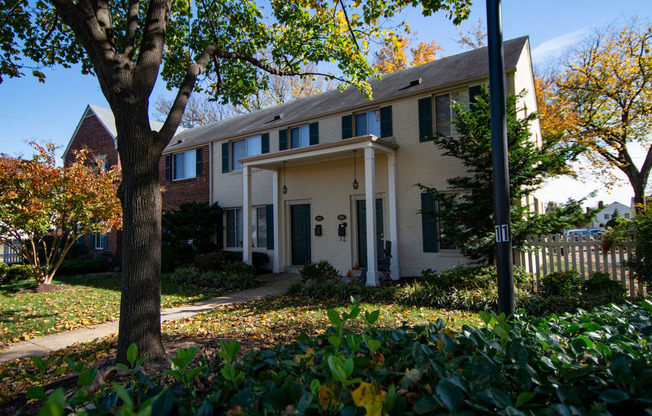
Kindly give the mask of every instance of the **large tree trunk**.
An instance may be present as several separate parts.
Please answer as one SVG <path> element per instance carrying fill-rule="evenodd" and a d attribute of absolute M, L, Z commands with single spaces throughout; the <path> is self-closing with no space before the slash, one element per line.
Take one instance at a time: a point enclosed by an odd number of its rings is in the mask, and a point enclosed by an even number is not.
<path fill-rule="evenodd" d="M 158 165 L 161 154 L 160 146 L 154 145 L 155 133 L 150 130 L 146 104 L 121 105 L 114 109 L 118 134 L 118 147 L 122 168 L 122 179 L 119 192 L 123 215 L 123 250 L 122 254 L 123 270 L 117 358 L 118 362 L 127 363 L 126 351 L 133 342 L 137 345 L 140 356 L 156 361 L 166 359 L 161 337 L 160 323 L 161 281 L 160 263 L 161 253 L 161 196 L 158 172 Z"/>

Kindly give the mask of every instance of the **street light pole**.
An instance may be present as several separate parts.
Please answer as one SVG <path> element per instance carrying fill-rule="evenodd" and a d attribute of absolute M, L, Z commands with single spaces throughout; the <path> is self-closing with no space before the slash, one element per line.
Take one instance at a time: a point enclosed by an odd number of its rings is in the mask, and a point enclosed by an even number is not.
<path fill-rule="evenodd" d="M 508 149 L 506 119 L 504 55 L 502 34 L 501 5 L 501 0 L 487 0 L 487 17 L 489 65 L 489 81 L 491 120 L 492 154 L 495 216 L 496 260 L 498 279 L 498 301 L 499 311 L 509 316 L 514 313 L 513 255 L 512 251 L 511 230 L 509 176 Z"/>

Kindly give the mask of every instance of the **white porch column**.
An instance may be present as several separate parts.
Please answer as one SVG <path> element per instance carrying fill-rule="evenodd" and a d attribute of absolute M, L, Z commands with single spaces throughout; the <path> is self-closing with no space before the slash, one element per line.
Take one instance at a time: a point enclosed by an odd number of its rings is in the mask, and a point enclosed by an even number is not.
<path fill-rule="evenodd" d="M 399 241 L 398 237 L 397 214 L 397 196 L 396 159 L 396 155 L 393 153 L 387 155 L 388 165 L 388 206 L 389 226 L 391 246 L 390 277 L 391 275 L 392 280 L 398 280 L 400 276 L 398 245 Z"/>
<path fill-rule="evenodd" d="M 243 202 L 242 207 L 243 231 L 243 262 L 246 263 L 251 264 L 252 258 L 251 224 L 251 168 L 245 165 L 242 169 L 243 185 Z"/>
<path fill-rule="evenodd" d="M 272 187 L 273 209 L 273 237 L 274 243 L 273 264 L 273 273 L 280 273 L 280 240 L 279 236 L 280 232 L 279 226 L 280 204 L 280 200 L 278 182 L 278 171 L 272 171 Z"/>
<path fill-rule="evenodd" d="M 364 152 L 365 162 L 365 185 L 366 217 L 366 224 L 367 260 L 367 286 L 379 286 L 379 281 L 377 267 L 377 253 L 376 230 L 376 210 L 375 163 L 375 152 L 374 147 L 370 146 L 365 148 Z"/>

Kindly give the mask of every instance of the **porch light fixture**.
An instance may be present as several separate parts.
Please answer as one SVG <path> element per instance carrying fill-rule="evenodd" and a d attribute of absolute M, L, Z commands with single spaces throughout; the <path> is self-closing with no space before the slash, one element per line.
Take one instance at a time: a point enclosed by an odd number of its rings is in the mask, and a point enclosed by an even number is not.
<path fill-rule="evenodd" d="M 286 163 L 284 160 L 283 165 L 283 186 L 281 190 L 281 191 L 283 194 L 287 194 L 288 189 L 285 182 L 286 172 L 285 167 Z"/>
<path fill-rule="evenodd" d="M 353 151 L 354 176 L 354 180 L 352 184 L 354 190 L 357 190 L 359 186 L 359 184 L 357 180 L 356 164 L 356 160 L 355 156 L 357 149 L 356 149 L 354 150 Z"/>

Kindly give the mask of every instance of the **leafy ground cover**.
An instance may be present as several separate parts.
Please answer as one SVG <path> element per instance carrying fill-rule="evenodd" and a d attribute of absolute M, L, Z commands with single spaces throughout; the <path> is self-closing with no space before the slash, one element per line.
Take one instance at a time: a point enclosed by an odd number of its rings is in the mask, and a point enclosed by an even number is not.
<path fill-rule="evenodd" d="M 327 310 L 330 327 L 318 337 L 301 334 L 295 342 L 240 355 L 241 342 L 221 340 L 218 352 L 210 357 L 199 354 L 200 347 L 179 348 L 172 360 L 172 368 L 156 375 L 146 375 L 137 371 L 141 364 L 134 346 L 128 354 L 132 370 L 122 365 L 127 374 L 119 383 L 106 384 L 97 394 L 90 388 L 95 370 L 78 366 L 80 390 L 67 400 L 62 389 L 53 390 L 43 414 L 59 414 L 65 410 L 75 412 L 84 408 L 87 414 L 158 414 L 209 414 L 232 415 L 297 414 L 310 415 L 331 414 L 369 416 L 461 414 L 512 415 L 581 415 L 648 414 L 652 413 L 652 303 L 645 301 L 638 304 L 608 305 L 592 310 L 538 318 L 519 314 L 512 320 L 486 312 L 479 313 L 484 325 L 451 329 L 443 319 L 421 326 L 384 329 L 378 325 L 382 312 L 352 305 L 345 311 Z M 31 395 L 44 400 L 43 388 L 34 387 Z"/>
<path fill-rule="evenodd" d="M 261 350 L 287 344 L 297 340 L 302 331 L 310 336 L 320 336 L 330 325 L 324 310 L 331 308 L 338 311 L 346 310 L 347 302 L 333 300 L 319 301 L 306 299 L 299 296 L 277 296 L 247 303 L 222 307 L 210 312 L 179 321 L 163 323 L 164 344 L 170 354 L 179 346 L 201 345 L 203 354 L 217 357 L 215 351 L 220 348 L 219 340 L 239 340 L 243 347 L 241 353 Z M 420 325 L 434 322 L 440 317 L 452 328 L 458 329 L 467 324 L 476 325 L 481 322 L 480 318 L 474 313 L 386 304 L 363 304 L 364 308 L 380 310 L 378 326 L 384 328 L 394 327 L 403 323 L 410 325 Z M 77 345 L 61 351 L 47 355 L 45 359 L 50 361 L 45 377 L 51 380 L 71 375 L 71 371 L 64 362 L 65 357 L 90 365 L 100 365 L 115 357 L 116 337 L 108 337 L 94 342 Z M 30 359 L 21 359 L 12 362 L 0 364 L 0 404 L 6 403 L 36 383 L 26 375 L 40 373 Z"/>
<path fill-rule="evenodd" d="M 34 281 L 22 281 L 12 285 L 3 285 L 0 289 L 0 347 L 23 340 L 28 340 L 32 338 L 116 320 L 119 314 L 120 300 L 120 275 L 115 273 L 97 274 L 59 277 L 53 281 L 54 284 L 67 286 L 67 289 L 41 293 L 33 293 L 20 291 L 34 285 Z M 218 289 L 209 289 L 186 285 L 172 283 L 165 274 L 162 279 L 162 307 L 166 308 L 194 302 L 219 296 L 224 292 Z"/>

